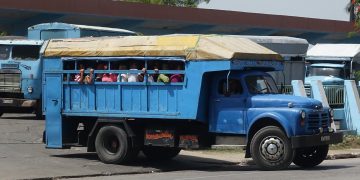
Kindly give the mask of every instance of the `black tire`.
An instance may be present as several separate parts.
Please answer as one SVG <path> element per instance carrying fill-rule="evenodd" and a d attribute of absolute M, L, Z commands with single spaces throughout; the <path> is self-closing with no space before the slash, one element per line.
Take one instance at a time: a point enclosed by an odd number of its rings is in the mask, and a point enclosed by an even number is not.
<path fill-rule="evenodd" d="M 34 114 L 36 114 L 36 119 L 39 120 L 45 120 L 45 116 L 42 114 L 42 111 L 38 112 L 38 111 Z"/>
<path fill-rule="evenodd" d="M 180 148 L 161 147 L 148 146 L 144 146 L 142 150 L 144 154 L 148 159 L 153 160 L 169 160 L 173 158 L 179 154 L 181 150 Z"/>
<path fill-rule="evenodd" d="M 37 106 L 35 110 L 36 119 L 39 120 L 44 120 L 45 119 L 45 115 L 44 117 L 42 109 L 41 101 L 37 101 L 41 103 L 37 103 Z"/>
<path fill-rule="evenodd" d="M 325 146 L 320 146 L 304 148 L 300 148 L 295 150 L 295 155 L 293 161 L 293 163 L 301 167 L 308 168 L 316 166 L 323 162 L 326 158 L 328 153 L 329 147 L 329 145 L 323 145 Z"/>
<path fill-rule="evenodd" d="M 42 143 L 45 144 L 46 144 L 46 131 L 44 129 L 42 136 Z"/>
<path fill-rule="evenodd" d="M 118 164 L 127 162 L 131 160 L 134 156 L 138 154 L 138 151 L 132 148 L 131 144 L 126 132 L 121 128 L 116 126 L 110 126 L 105 126 L 100 129 L 96 137 L 95 142 L 95 146 L 97 154 L 100 160 L 105 163 L 110 164 Z"/>
<path fill-rule="evenodd" d="M 4 112 L 0 112 L 0 119 L 2 117 L 3 113 Z"/>
<path fill-rule="evenodd" d="M 290 141 L 286 135 L 279 127 L 273 126 L 268 126 L 259 130 L 253 137 L 250 144 L 250 152 L 257 166 L 258 166 L 263 170 L 278 170 L 287 168 L 291 164 L 294 154 Z"/>

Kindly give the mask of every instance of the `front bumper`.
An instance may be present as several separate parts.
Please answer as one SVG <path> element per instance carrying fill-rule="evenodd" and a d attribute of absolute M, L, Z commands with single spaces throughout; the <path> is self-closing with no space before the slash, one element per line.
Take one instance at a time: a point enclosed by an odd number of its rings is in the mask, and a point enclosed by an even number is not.
<path fill-rule="evenodd" d="M 341 143 L 343 140 L 343 132 L 335 132 L 331 133 L 324 133 L 312 135 L 308 135 L 298 136 L 291 137 L 292 147 L 293 148 L 311 147 L 316 146 L 332 144 Z"/>
<path fill-rule="evenodd" d="M 22 99 L 12 98 L 0 98 L 0 107 L 16 107 L 27 108 L 31 108 L 36 107 L 37 103 L 37 100 Z"/>

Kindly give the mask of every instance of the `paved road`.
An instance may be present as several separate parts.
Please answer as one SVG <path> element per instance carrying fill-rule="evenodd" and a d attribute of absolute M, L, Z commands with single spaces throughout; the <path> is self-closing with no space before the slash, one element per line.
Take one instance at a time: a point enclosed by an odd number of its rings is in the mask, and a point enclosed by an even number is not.
<path fill-rule="evenodd" d="M 194 170 L 170 172 L 145 174 L 131 175 L 124 175 L 104 177 L 99 177 L 85 178 L 91 180 L 95 180 L 99 179 L 106 180 L 138 180 L 142 179 L 151 180 L 200 180 L 204 179 L 209 180 L 247 180 L 312 180 L 316 179 L 327 180 L 359 180 L 360 163 L 360 159 L 356 159 L 338 160 L 327 160 L 322 165 L 310 170 L 301 169 L 293 165 L 288 170 L 278 171 L 258 171 L 253 165 L 241 166 L 224 166 L 220 168 L 210 168 L 206 170 Z"/>
<path fill-rule="evenodd" d="M 114 165 L 104 164 L 100 162 L 95 153 L 87 153 L 84 148 L 78 148 L 61 150 L 51 149 L 46 149 L 41 142 L 43 129 L 45 124 L 43 120 L 35 120 L 34 115 L 22 114 L 5 114 L 0 120 L 0 180 L 9 179 L 64 178 L 86 178 L 97 177 L 94 179 L 140 179 L 147 178 L 148 180 L 155 179 L 264 179 L 316 179 L 320 178 L 325 179 L 339 179 L 339 177 L 349 179 L 360 179 L 356 175 L 360 170 L 360 159 L 337 160 L 327 161 L 317 169 L 304 171 L 293 166 L 289 171 L 265 172 L 258 171 L 255 165 L 239 165 L 238 163 L 241 159 L 238 153 L 221 155 L 221 158 L 214 158 L 213 154 L 207 154 L 196 152 L 185 151 L 173 160 L 168 162 L 151 162 L 146 160 L 143 156 L 139 156 L 135 162 L 125 165 Z"/>
<path fill-rule="evenodd" d="M 63 177 L 78 177 L 97 176 L 123 174 L 147 173 L 154 172 L 175 171 L 193 169 L 206 169 L 212 167 L 220 167 L 224 164 L 233 164 L 235 163 L 203 157 L 195 157 L 191 155 L 180 155 L 172 161 L 166 163 L 160 162 L 149 162 L 142 155 L 133 163 L 125 165 L 114 165 L 104 164 L 99 161 L 95 153 L 87 153 L 84 148 L 78 148 L 61 150 L 51 149 L 46 149 L 42 143 L 42 134 L 44 127 L 44 120 L 35 120 L 34 115 L 22 114 L 5 114 L 0 120 L 0 179 L 21 179 Z"/>

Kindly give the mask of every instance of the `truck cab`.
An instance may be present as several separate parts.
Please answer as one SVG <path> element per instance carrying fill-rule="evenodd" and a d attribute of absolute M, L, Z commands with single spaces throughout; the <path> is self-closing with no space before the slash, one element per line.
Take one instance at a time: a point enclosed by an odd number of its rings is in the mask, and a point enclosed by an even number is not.
<path fill-rule="evenodd" d="M 0 111 L 0 115 L 5 112 L 17 112 L 21 111 L 30 112 L 35 112 L 40 116 L 42 112 L 38 106 L 41 105 L 40 98 L 41 100 L 41 72 L 40 51 L 43 41 L 39 40 L 0 40 Z"/>
<path fill-rule="evenodd" d="M 360 48 L 360 44 L 317 44 L 308 51 L 306 56 L 307 68 L 305 80 L 305 85 L 309 85 L 312 80 L 320 80 L 325 85 L 343 85 L 345 80 L 354 79 L 354 73 L 360 70 L 359 58 Z"/>
<path fill-rule="evenodd" d="M 307 67 L 307 76 L 306 74 L 305 84 L 309 85 L 311 81 L 315 80 L 319 80 L 321 81 L 323 85 L 343 85 L 345 79 L 349 79 L 349 74 L 347 73 L 347 76 L 345 73 L 347 72 L 346 70 L 345 64 L 339 63 L 340 64 L 328 63 L 315 63 L 308 66 Z"/>

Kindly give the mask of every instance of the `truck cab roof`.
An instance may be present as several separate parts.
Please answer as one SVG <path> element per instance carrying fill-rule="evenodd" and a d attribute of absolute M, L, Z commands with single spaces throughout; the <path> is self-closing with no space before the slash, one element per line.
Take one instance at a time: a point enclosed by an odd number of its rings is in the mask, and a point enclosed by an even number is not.
<path fill-rule="evenodd" d="M 60 30 L 69 29 L 82 29 L 99 31 L 103 31 L 116 32 L 120 33 L 137 35 L 137 33 L 129 30 L 116 28 L 103 27 L 95 26 L 82 25 L 74 24 L 62 23 L 58 22 L 55 22 L 51 23 L 44 23 L 35 25 L 28 28 L 28 30 L 37 30 L 56 29 Z"/>
<path fill-rule="evenodd" d="M 320 61 L 322 60 L 327 61 L 331 60 L 336 61 L 343 61 L 360 60 L 360 44 L 317 44 L 311 48 L 307 53 L 306 60 L 315 60 Z"/>
<path fill-rule="evenodd" d="M 42 45 L 44 41 L 40 40 L 36 40 L 20 39 L 11 39 L 7 40 L 0 40 L 0 45 Z"/>

